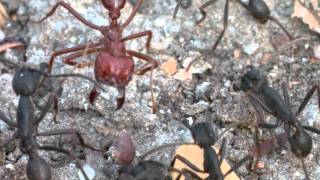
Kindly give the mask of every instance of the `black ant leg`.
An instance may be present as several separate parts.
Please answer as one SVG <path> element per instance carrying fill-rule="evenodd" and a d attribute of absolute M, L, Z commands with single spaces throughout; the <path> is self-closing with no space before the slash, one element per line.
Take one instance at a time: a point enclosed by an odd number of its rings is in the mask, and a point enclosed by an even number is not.
<path fill-rule="evenodd" d="M 273 129 L 280 126 L 281 125 L 281 121 L 277 120 L 276 123 L 277 124 L 269 124 L 264 122 L 264 118 L 263 113 L 261 109 L 261 108 L 267 112 L 271 114 L 273 114 L 271 110 L 253 93 L 251 93 L 247 92 L 249 99 L 250 102 L 254 108 L 257 114 L 258 118 L 258 120 L 257 125 L 262 128 L 271 129 Z"/>
<path fill-rule="evenodd" d="M 232 166 L 228 172 L 226 173 L 225 173 L 224 177 L 225 177 L 230 174 L 230 173 L 235 171 L 245 163 L 249 160 L 253 159 L 252 158 L 252 156 L 248 155 L 246 156 Z"/>
<path fill-rule="evenodd" d="M 199 7 L 201 8 L 199 8 L 202 15 L 201 19 L 197 21 L 197 24 L 199 24 L 206 18 L 207 14 L 205 10 L 204 9 L 213 4 L 218 0 L 210 0 L 208 1 L 202 5 Z"/>
<path fill-rule="evenodd" d="M 223 138 L 219 151 L 219 155 L 220 157 L 219 161 L 219 165 L 220 167 L 222 163 L 225 155 L 226 150 L 226 146 L 227 140 L 226 138 Z"/>
<path fill-rule="evenodd" d="M 290 40 L 293 40 L 293 37 L 287 30 L 279 21 L 278 19 L 272 16 L 269 16 L 268 19 L 274 22 L 283 30 Z"/>
<path fill-rule="evenodd" d="M 86 144 L 79 132 L 80 131 L 78 131 L 74 129 L 61 129 L 63 130 L 59 129 L 61 130 L 56 130 L 44 132 L 37 133 L 36 136 L 52 136 L 57 135 L 72 134 L 76 135 L 78 140 L 79 140 L 81 146 L 84 147 L 88 148 L 94 151 L 104 151 L 90 146 Z"/>
<path fill-rule="evenodd" d="M 317 134 L 320 134 L 320 130 L 316 128 L 309 126 L 304 126 L 306 125 L 302 126 L 304 129 Z"/>
<path fill-rule="evenodd" d="M 38 118 L 35 119 L 34 123 L 37 128 L 39 124 L 44 118 L 48 112 L 51 106 L 53 100 L 54 101 L 56 99 L 58 99 L 52 94 L 56 93 L 54 91 L 50 96 L 48 100 L 42 109 L 42 111 Z M 55 120 L 54 120 L 55 122 L 57 121 Z"/>
<path fill-rule="evenodd" d="M 274 114 L 264 102 L 253 92 L 249 91 L 248 90 L 247 94 L 249 97 L 250 102 L 252 103 L 256 102 L 255 105 L 257 105 L 258 104 L 262 109 L 268 113 L 272 114 L 273 116 Z"/>
<path fill-rule="evenodd" d="M 16 122 L 15 122 L 11 120 L 1 111 L 0 112 L 0 119 L 8 125 L 8 126 L 13 127 L 17 127 L 17 126 Z"/>
<path fill-rule="evenodd" d="M 223 29 L 218 37 L 218 38 L 214 44 L 211 50 L 213 52 L 217 47 L 223 36 L 226 29 L 228 25 L 228 8 L 229 0 L 226 0 L 226 2 L 224 12 L 224 20 Z M 190 62 L 186 68 L 186 71 L 189 71 L 190 68 L 193 63 L 199 59 L 200 58 L 196 58 L 194 59 Z M 209 6 L 205 4 L 208 4 L 210 5 L 210 1 L 206 3 L 202 6 L 208 7 L 206 6 Z M 200 19 L 197 23 L 198 24 L 202 21 L 203 21 L 204 18 Z M 203 11 L 204 13 L 203 9 L 201 12 Z M 200 9 L 201 11 L 201 6 Z M 210 52 L 205 52 L 208 53 Z"/>
<path fill-rule="evenodd" d="M 76 163 L 76 164 L 81 171 L 84 176 L 86 180 L 90 180 L 89 179 L 87 175 L 83 169 L 81 165 L 76 156 L 77 155 L 75 155 L 71 152 L 67 150 L 60 148 L 59 148 L 52 146 L 40 146 L 39 149 L 42 150 L 49 151 L 53 151 L 65 154 L 75 161 Z"/>
<path fill-rule="evenodd" d="M 202 180 L 202 178 L 197 175 L 197 174 L 192 171 L 188 169 L 183 168 L 179 174 L 175 179 L 176 180 L 180 180 L 181 175 L 187 176 L 185 175 L 187 174 L 191 175 L 192 179 L 195 180 L 193 179 Z M 184 178 L 187 180 L 186 177 Z"/>
<path fill-rule="evenodd" d="M 180 160 L 182 162 L 187 166 L 193 170 L 197 172 L 204 173 L 208 173 L 206 172 L 205 171 L 200 169 L 196 166 L 193 164 L 188 160 L 182 156 L 180 155 L 176 155 L 173 159 L 172 163 L 171 164 L 171 168 L 175 163 L 176 159 Z"/>
<path fill-rule="evenodd" d="M 224 12 L 224 20 L 223 29 L 220 34 L 218 38 L 212 48 L 212 51 L 214 51 L 218 45 L 222 38 L 228 25 L 228 14 L 229 4 L 229 0 L 226 0 L 226 2 Z"/>
<path fill-rule="evenodd" d="M 285 105 L 286 104 L 289 108 L 291 111 L 291 106 L 288 90 L 287 83 L 283 82 L 281 85 L 283 93 Z"/>
<path fill-rule="evenodd" d="M 174 10 L 173 17 L 174 18 L 176 18 L 176 16 L 178 12 L 178 10 L 181 5 L 182 0 L 178 0 L 177 3 L 177 4 Z"/>
<path fill-rule="evenodd" d="M 305 165 L 303 158 L 299 158 L 301 161 L 305 175 L 305 180 L 310 180 L 309 174 Z"/>
<path fill-rule="evenodd" d="M 16 132 L 13 136 L 5 140 L 3 140 L 5 141 L 0 143 L 0 148 L 6 147 L 7 145 L 19 137 L 17 136 Z"/>
<path fill-rule="evenodd" d="M 312 87 L 307 94 L 303 100 L 301 104 L 296 113 L 296 116 L 298 116 L 305 107 L 306 105 L 309 101 L 312 96 L 317 89 L 318 98 L 318 102 L 319 110 L 320 112 L 320 86 L 318 85 L 316 85 Z"/>

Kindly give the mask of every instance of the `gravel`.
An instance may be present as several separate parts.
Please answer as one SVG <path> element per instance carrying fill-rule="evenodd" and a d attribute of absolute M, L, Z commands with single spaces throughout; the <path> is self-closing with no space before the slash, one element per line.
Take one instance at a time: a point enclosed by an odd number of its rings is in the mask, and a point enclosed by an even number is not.
<path fill-rule="evenodd" d="M 230 1 L 228 28 L 216 51 L 207 55 L 195 63 L 191 70 L 193 74 L 192 80 L 182 82 L 167 74 L 158 67 L 153 73 L 153 88 L 158 109 L 156 114 L 152 114 L 152 106 L 150 88 L 150 73 L 140 76 L 134 76 L 126 89 L 126 102 L 120 110 L 116 110 L 117 89 L 105 86 L 106 91 L 101 94 L 92 106 L 87 98 L 93 85 L 86 80 L 70 78 L 64 82 L 62 95 L 59 99 L 58 123 L 52 122 L 53 112 L 49 112 L 40 125 L 40 131 L 64 128 L 74 128 L 79 130 L 86 143 L 99 148 L 109 147 L 118 132 L 124 129 L 131 134 L 136 146 L 137 156 L 141 155 L 150 149 L 165 143 L 191 141 L 191 134 L 180 122 L 185 119 L 210 122 L 220 132 L 231 122 L 245 121 L 250 122 L 254 121 L 252 114 L 253 110 L 244 94 L 232 91 L 233 84 L 239 81 L 239 77 L 244 73 L 246 65 L 263 66 L 269 61 L 263 59 L 266 55 L 276 51 L 271 41 L 274 34 L 282 33 L 281 29 L 271 22 L 260 24 L 243 8 L 235 1 Z M 204 1 L 194 0 L 190 8 L 179 10 L 176 19 L 171 18 L 176 0 L 155 1 L 149 0 L 144 2 L 143 7 L 124 31 L 124 36 L 151 29 L 153 33 L 149 55 L 162 63 L 170 59 L 178 60 L 178 68 L 185 68 L 190 61 L 202 52 L 211 48 L 222 29 L 222 14 L 225 1 L 219 1 L 207 8 L 208 16 L 198 27 L 195 23 L 201 15 L 198 8 Z M 102 36 L 99 32 L 88 28 L 60 7 L 53 16 L 41 23 L 35 23 L 47 13 L 58 0 L 1 0 L 12 17 L 0 31 L 0 40 L 4 38 L 19 40 L 26 43 L 26 63 L 35 66 L 41 62 L 48 62 L 52 51 L 92 42 L 97 42 Z M 310 57 L 313 53 L 313 47 L 319 47 L 319 35 L 313 33 L 298 19 L 292 19 L 290 16 L 293 11 L 292 1 L 280 0 L 269 1 L 273 16 L 277 17 L 295 37 L 310 37 L 310 41 L 302 43 L 298 53 L 293 53 L 293 49 L 283 52 L 267 72 L 271 86 L 280 91 L 282 82 L 286 81 L 289 85 L 293 110 L 297 109 L 308 90 L 315 84 L 320 82 L 320 64 L 311 62 Z M 40 137 L 39 142 L 75 150 L 77 154 L 86 156 L 80 161 L 94 179 L 116 179 L 119 166 L 112 157 L 112 147 L 101 154 L 87 149 L 83 151 L 74 136 Z M 241 167 L 237 174 L 244 179 L 255 178 L 259 175 L 261 179 L 303 179 L 304 173 L 300 161 L 291 153 L 288 145 L 265 156 L 259 161 L 266 165 L 258 174 L 250 173 L 246 167 Z M 248 147 L 254 146 L 252 127 L 239 127 L 231 130 L 225 135 L 228 139 L 227 148 L 227 160 L 232 164 L 248 153 Z M 18 99 L 11 87 L 11 80 L 15 70 L 0 63 L 0 110 L 14 118 Z M 79 172 L 73 161 L 57 153 L 41 151 L 40 154 L 50 163 L 54 180 L 80 179 Z M 99 0 L 65 0 L 84 17 L 98 25 L 108 25 L 108 14 Z M 5 149 L 6 160 L 0 165 L 0 179 L 27 179 L 25 172 L 27 157 L 25 156 L 16 163 L 9 161 L 18 157 L 20 153 L 14 144 Z M 304 160 L 313 180 L 320 177 L 318 161 L 320 136 L 312 134 L 314 141 L 312 153 Z M 320 128 L 320 115 L 315 95 L 299 118 L 303 123 Z M 56 58 L 52 73 L 61 73 L 74 72 L 84 74 L 94 78 L 93 67 L 76 69 L 63 63 L 61 57 Z M 169 148 L 149 157 L 169 165 L 174 153 L 174 148 Z M 126 43 L 126 49 L 147 53 L 144 47 L 145 37 Z M 14 61 L 23 61 L 23 50 L 9 50 L 4 53 L 4 58 Z M 5 124 L 0 123 L 1 141 L 13 133 Z M 128 2 L 121 14 L 121 23 L 129 14 L 133 6 Z M 95 55 L 82 56 L 79 61 L 95 61 Z M 268 138 L 268 132 L 262 132 L 263 140 Z M 142 66 L 144 62 L 136 61 L 136 66 Z"/>

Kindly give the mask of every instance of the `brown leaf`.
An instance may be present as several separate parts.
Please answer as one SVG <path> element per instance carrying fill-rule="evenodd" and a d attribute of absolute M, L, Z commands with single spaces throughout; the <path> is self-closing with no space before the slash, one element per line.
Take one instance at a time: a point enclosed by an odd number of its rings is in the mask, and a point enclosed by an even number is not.
<path fill-rule="evenodd" d="M 173 76 L 175 79 L 183 81 L 190 80 L 192 79 L 192 73 L 190 71 L 186 71 L 186 69 L 179 69 L 177 73 Z"/>
<path fill-rule="evenodd" d="M 301 0 L 296 0 L 294 6 L 294 12 L 292 15 L 292 17 L 296 17 L 301 18 L 304 23 L 308 24 L 310 29 L 319 33 L 320 33 L 320 14 L 319 10 L 317 11 L 318 4 L 317 0 L 312 0 L 312 7 L 315 7 L 313 8 L 306 8 L 308 7 L 299 1 Z"/>
<path fill-rule="evenodd" d="M 0 2 L 0 28 L 4 26 L 6 19 L 8 16 L 6 10 L 2 4 Z"/>
<path fill-rule="evenodd" d="M 166 61 L 166 62 L 162 64 L 160 68 L 166 72 L 167 74 L 171 76 L 177 72 L 177 62 L 174 58 L 170 58 L 170 59 Z"/>

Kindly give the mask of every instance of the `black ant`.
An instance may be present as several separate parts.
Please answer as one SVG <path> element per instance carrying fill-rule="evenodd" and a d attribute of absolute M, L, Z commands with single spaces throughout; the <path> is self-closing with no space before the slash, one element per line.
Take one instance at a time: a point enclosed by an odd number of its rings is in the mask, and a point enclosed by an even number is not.
<path fill-rule="evenodd" d="M 261 23 L 265 23 L 269 20 L 273 21 L 283 30 L 290 40 L 294 40 L 292 36 L 280 22 L 274 17 L 270 15 L 270 11 L 269 8 L 266 3 L 262 0 L 249 0 L 248 4 L 243 3 L 241 0 L 237 0 L 238 4 L 239 3 L 252 14 L 252 16 L 256 19 Z M 223 24 L 223 28 L 214 44 L 211 49 L 212 53 L 217 47 L 223 36 L 228 25 L 228 16 L 229 4 L 229 0 L 226 0 L 225 8 L 224 9 Z M 205 18 L 207 14 L 205 10 L 207 7 L 215 3 L 218 0 L 209 0 L 199 7 L 200 11 L 202 15 L 201 19 L 197 21 L 197 24 L 200 24 Z M 181 6 L 182 0 L 179 0 L 176 6 L 173 16 L 175 18 L 179 7 Z M 191 61 L 186 69 L 188 70 L 193 63 L 197 58 L 195 60 Z"/>
<path fill-rule="evenodd" d="M 12 137 L 0 143 L 0 149 L 6 146 L 11 142 L 17 139 L 20 139 L 19 147 L 22 154 L 27 154 L 29 158 L 26 169 L 28 178 L 34 180 L 46 180 L 51 179 L 51 173 L 49 165 L 43 158 L 38 155 L 37 151 L 40 150 L 54 151 L 65 154 L 76 160 L 77 165 L 81 170 L 85 177 L 88 179 L 77 158 L 72 152 L 61 148 L 47 145 L 38 145 L 36 138 L 40 136 L 48 136 L 68 134 L 72 134 L 76 135 L 81 145 L 82 146 L 93 150 L 102 151 L 86 145 L 79 132 L 74 129 L 69 129 L 55 130 L 43 132 L 38 132 L 39 123 L 43 120 L 56 96 L 61 89 L 61 87 L 54 90 L 51 94 L 40 114 L 36 117 L 32 96 L 36 91 L 43 76 L 49 78 L 74 76 L 84 78 L 98 84 L 97 82 L 83 75 L 75 74 L 66 74 L 50 75 L 44 72 L 48 65 L 45 63 L 40 63 L 40 70 L 24 67 L 18 70 L 15 74 L 12 82 L 12 86 L 15 93 L 20 96 L 20 97 L 17 109 L 17 120 L 16 122 L 7 117 L 4 113 L 0 111 L 0 119 L 6 123 L 10 127 L 17 129 Z M 20 67 L 17 64 L 10 62 L 10 63 Z"/>
<path fill-rule="evenodd" d="M 189 124 L 187 121 L 183 121 L 183 124 L 191 131 L 193 139 L 194 139 L 194 143 L 175 143 L 162 145 L 154 149 L 149 151 L 142 156 L 141 157 L 142 161 L 147 155 L 159 150 L 170 146 L 181 145 L 185 144 L 186 145 L 193 145 L 195 144 L 200 147 L 203 151 L 204 159 L 203 166 L 203 170 L 199 168 L 193 164 L 184 157 L 180 155 L 176 155 L 173 159 L 171 164 L 171 168 L 177 159 L 181 161 L 191 169 L 199 173 L 207 173 L 208 177 L 205 179 L 212 180 L 223 180 L 227 175 L 236 170 L 242 165 L 246 162 L 251 159 L 251 156 L 247 156 L 238 162 L 225 174 L 223 174 L 220 168 L 224 158 L 226 150 L 226 144 L 227 142 L 225 138 L 223 138 L 218 155 L 212 147 L 222 135 L 221 133 L 218 137 L 216 132 L 208 123 L 204 122 L 197 123 L 191 126 Z M 192 171 L 187 169 L 182 169 L 180 174 L 176 178 L 177 180 L 181 178 L 181 176 L 186 174 L 192 178 L 201 180 L 202 178 L 198 175 Z"/>
<path fill-rule="evenodd" d="M 167 167 L 167 166 L 159 162 L 151 160 L 141 160 L 136 164 L 132 164 L 136 153 L 134 144 L 132 139 L 127 132 L 121 132 L 114 140 L 113 146 L 115 147 L 114 157 L 121 166 L 118 171 L 119 175 L 118 180 L 135 180 L 142 179 L 155 180 L 170 179 L 168 172 L 173 171 L 185 174 L 179 170 L 171 167 Z"/>
<path fill-rule="evenodd" d="M 282 83 L 283 99 L 280 95 L 276 90 L 269 86 L 265 75 L 264 75 L 252 66 L 247 66 L 248 71 L 242 76 L 240 86 L 235 84 L 234 88 L 236 91 L 239 90 L 246 92 L 252 105 L 254 106 L 260 120 L 259 127 L 271 129 L 278 127 L 283 124 L 292 152 L 301 160 L 305 174 L 308 180 L 309 178 L 303 159 L 308 155 L 309 155 L 312 149 L 312 138 L 305 130 L 315 133 L 320 134 L 320 130 L 313 127 L 302 125 L 297 119 L 297 117 L 305 107 L 314 93 L 317 91 L 318 96 L 319 110 L 320 110 L 320 85 L 314 85 L 309 91 L 304 98 L 297 111 L 294 114 L 291 107 L 290 99 L 288 93 L 288 89 L 286 83 Z M 262 109 L 266 112 L 272 115 L 277 118 L 277 122 L 274 124 L 270 124 L 264 123 Z"/>

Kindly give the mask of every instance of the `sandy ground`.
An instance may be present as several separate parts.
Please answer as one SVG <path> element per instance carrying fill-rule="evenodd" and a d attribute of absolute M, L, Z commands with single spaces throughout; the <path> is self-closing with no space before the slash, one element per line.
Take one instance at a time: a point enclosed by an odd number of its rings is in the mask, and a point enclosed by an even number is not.
<path fill-rule="evenodd" d="M 122 109 L 115 111 L 117 92 L 115 88 L 104 86 L 107 91 L 101 93 L 94 105 L 90 104 L 87 97 L 94 85 L 84 80 L 71 78 L 65 81 L 59 103 L 58 124 L 52 121 L 52 112 L 48 113 L 40 126 L 41 131 L 63 128 L 77 128 L 87 143 L 95 147 L 104 148 L 109 146 L 118 131 L 125 130 L 131 134 L 136 146 L 138 156 L 150 149 L 165 143 L 176 142 L 192 142 L 191 134 L 180 122 L 185 119 L 193 119 L 197 121 L 207 121 L 220 132 L 230 123 L 239 121 L 254 122 L 253 110 L 244 94 L 233 91 L 232 85 L 239 81 L 240 76 L 245 72 L 246 65 L 251 64 L 260 68 L 269 63 L 268 58 L 286 41 L 280 40 L 284 35 L 280 28 L 271 22 L 260 24 L 237 2 L 232 0 L 229 5 L 229 25 L 223 38 L 215 52 L 208 55 L 193 66 L 196 72 L 191 80 L 181 82 L 159 68 L 154 71 L 153 83 L 158 110 L 156 114 L 151 114 L 150 83 L 150 74 L 135 76 L 126 89 L 126 101 Z M 176 2 L 172 0 L 146 0 L 138 13 L 130 24 L 124 31 L 124 36 L 134 33 L 149 30 L 153 32 L 150 55 L 162 64 L 171 59 L 178 61 L 178 69 L 183 68 L 188 61 L 204 50 L 211 48 L 222 28 L 222 17 L 225 1 L 219 1 L 207 9 L 208 16 L 201 25 L 197 26 L 195 21 L 201 17 L 198 7 L 205 1 L 195 0 L 189 9 L 180 9 L 176 19 L 171 18 Z M 26 42 L 27 63 L 35 66 L 41 62 L 47 62 L 52 51 L 90 42 L 97 42 L 103 37 L 100 33 L 85 26 L 68 13 L 62 8 L 58 8 L 55 14 L 40 24 L 35 22 L 47 13 L 57 0 L 0 0 L 6 6 L 13 18 L 8 20 L 4 28 L 0 31 L 1 37 Z M 292 33 L 295 38 L 306 37 L 310 39 L 301 43 L 298 53 L 291 50 L 283 52 L 267 70 L 271 86 L 280 91 L 282 82 L 288 82 L 290 89 L 290 97 L 295 110 L 313 84 L 319 84 L 320 66 L 312 57 L 314 47 L 319 45 L 319 34 L 312 33 L 299 19 L 291 18 L 293 7 L 292 1 L 282 0 L 270 0 L 268 2 L 273 15 Z M 237 173 L 244 179 L 303 179 L 304 175 L 300 162 L 291 152 L 287 145 L 261 158 L 264 167 L 255 174 L 249 174 L 247 167 L 241 167 Z M 93 169 L 94 179 L 116 179 L 119 166 L 112 157 L 112 147 L 103 153 L 98 153 L 87 149 L 83 150 L 76 142 L 75 138 L 70 136 L 59 136 L 47 138 L 38 138 L 41 144 L 48 144 L 73 150 L 86 156 L 80 163 Z M 249 147 L 254 146 L 252 126 L 243 126 L 228 132 L 225 136 L 228 140 L 226 160 L 232 164 L 247 154 Z M 25 170 L 28 157 L 24 156 L 16 163 L 12 163 L 20 154 L 15 142 L 0 152 L 0 179 L 26 179 Z M 11 82 L 15 69 L 0 64 L 1 73 L 0 78 L 0 110 L 14 117 L 18 99 L 11 87 Z M 79 179 L 78 170 L 73 161 L 62 155 L 50 152 L 40 151 L 41 155 L 50 163 L 54 180 L 66 180 Z M 99 0 L 64 0 L 87 19 L 98 25 L 109 25 L 108 14 Z M 313 134 L 314 143 L 312 153 L 304 160 L 313 180 L 320 178 L 320 167 L 317 163 L 319 156 L 319 136 Z M 299 118 L 305 124 L 320 128 L 320 116 L 315 95 Z M 92 67 L 77 69 L 63 64 L 61 56 L 54 63 L 53 73 L 75 72 L 94 77 Z M 174 148 L 167 148 L 149 158 L 169 164 L 174 152 Z M 145 38 L 128 42 L 125 48 L 145 53 Z M 8 51 L 0 56 L 13 61 L 22 61 L 24 52 L 20 51 Z M 11 136 L 14 131 L 1 122 L 0 126 L 1 140 Z M 128 2 L 121 14 L 121 22 L 125 21 L 133 6 Z M 78 58 L 82 62 L 95 61 L 95 54 Z M 268 132 L 261 130 L 261 136 L 264 140 L 270 137 Z M 141 66 L 143 62 L 136 60 L 136 67 Z M 276 132 L 282 132 L 280 127 Z"/>

